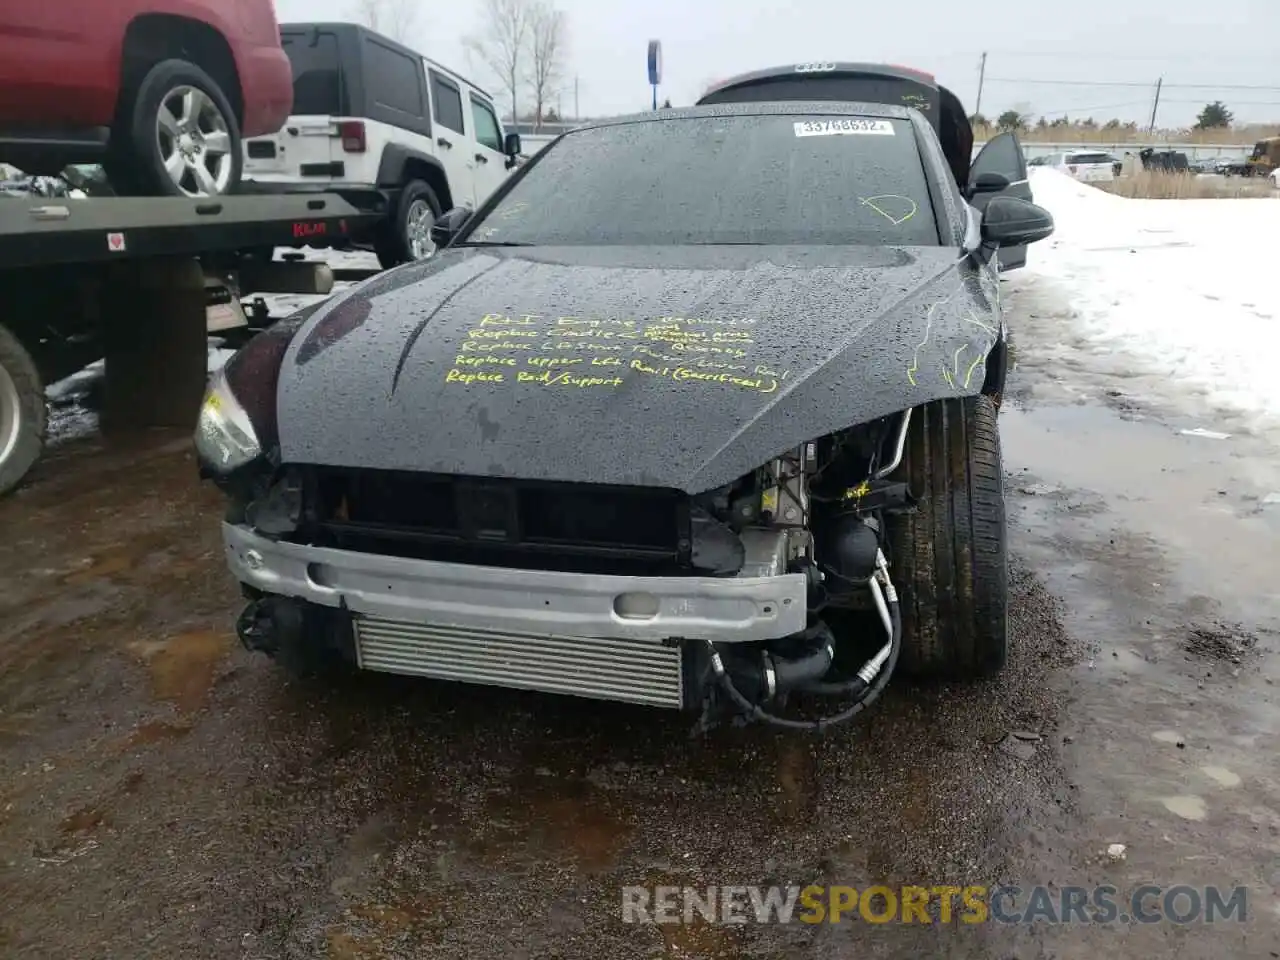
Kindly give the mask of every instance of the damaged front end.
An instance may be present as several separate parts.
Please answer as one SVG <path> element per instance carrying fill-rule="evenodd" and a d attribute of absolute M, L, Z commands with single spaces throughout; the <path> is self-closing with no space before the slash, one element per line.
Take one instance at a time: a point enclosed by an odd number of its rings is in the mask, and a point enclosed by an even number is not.
<path fill-rule="evenodd" d="M 228 561 L 250 601 L 237 626 L 244 644 L 294 667 L 323 659 L 369 670 L 612 700 L 696 712 L 703 730 L 729 717 L 815 730 L 849 719 L 875 699 L 893 671 L 902 630 L 883 545 L 886 515 L 911 508 L 906 487 L 889 479 L 902 458 L 910 410 L 801 445 L 724 487 L 697 495 L 667 489 L 530 481 L 279 463 L 271 414 L 241 394 L 234 366 L 213 384 L 197 436 L 203 469 L 230 497 L 224 532 Z M 829 614 L 864 610 L 880 636 L 862 656 L 868 638 L 834 626 Z M 815 719 L 785 717 L 797 696 L 835 701 L 839 708 Z"/>

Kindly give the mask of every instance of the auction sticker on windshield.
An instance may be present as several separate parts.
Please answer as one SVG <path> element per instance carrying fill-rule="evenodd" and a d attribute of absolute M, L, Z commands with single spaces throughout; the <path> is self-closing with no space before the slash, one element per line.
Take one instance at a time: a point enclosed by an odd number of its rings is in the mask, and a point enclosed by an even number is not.
<path fill-rule="evenodd" d="M 794 123 L 795 137 L 849 135 L 896 135 L 891 121 L 856 118 L 842 118 L 822 120 L 798 121 Z"/>

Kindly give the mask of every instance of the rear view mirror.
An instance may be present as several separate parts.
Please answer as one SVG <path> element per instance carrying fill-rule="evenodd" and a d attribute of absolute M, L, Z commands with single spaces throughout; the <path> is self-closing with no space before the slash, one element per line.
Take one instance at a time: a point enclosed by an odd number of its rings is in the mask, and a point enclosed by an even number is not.
<path fill-rule="evenodd" d="M 1047 210 L 1031 202 L 1011 197 L 999 196 L 991 199 L 982 214 L 981 235 L 984 243 L 996 247 L 1018 246 L 1036 242 L 1053 234 L 1054 220 Z"/>
<path fill-rule="evenodd" d="M 438 249 L 446 248 L 461 231 L 471 216 L 472 212 L 468 207 L 454 207 L 439 217 L 434 223 L 430 231 L 431 240 Z"/>
<path fill-rule="evenodd" d="M 505 165 L 508 170 L 513 168 L 519 164 L 519 156 L 522 151 L 521 139 L 519 134 L 513 132 L 505 134 L 503 151 L 507 158 Z"/>
<path fill-rule="evenodd" d="M 979 174 L 970 186 L 970 196 L 989 193 L 998 193 L 1010 186 L 1011 182 L 1008 178 L 1002 174 L 994 172 L 985 172 Z"/>

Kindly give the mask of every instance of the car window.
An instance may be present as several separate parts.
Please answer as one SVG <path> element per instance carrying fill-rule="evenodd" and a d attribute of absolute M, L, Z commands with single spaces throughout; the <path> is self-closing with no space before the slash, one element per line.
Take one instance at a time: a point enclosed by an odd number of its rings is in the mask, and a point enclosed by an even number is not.
<path fill-rule="evenodd" d="M 1068 163 L 1083 164 L 1108 163 L 1113 162 L 1113 158 L 1104 153 L 1088 152 L 1082 152 L 1070 155 L 1068 159 Z"/>
<path fill-rule="evenodd" d="M 423 118 L 425 114 L 417 62 L 412 58 L 366 35 L 364 63 L 367 88 L 366 92 L 371 102 L 416 118 Z"/>
<path fill-rule="evenodd" d="M 435 106 L 436 120 L 440 125 L 459 133 L 465 133 L 461 95 L 457 86 L 437 73 L 431 72 L 432 96 Z"/>
<path fill-rule="evenodd" d="M 283 33 L 281 37 L 282 46 L 289 58 L 292 66 L 294 99 L 292 110 L 293 115 L 345 115 L 349 113 L 341 70 L 337 37 L 333 33 L 321 31 L 317 33 Z"/>
<path fill-rule="evenodd" d="M 941 244 L 924 167 L 911 122 L 843 114 L 772 114 L 642 120 L 574 131 L 544 149 L 470 235 L 470 239 L 554 245 L 804 244 L 937 245 Z"/>
<path fill-rule="evenodd" d="M 499 125 L 492 108 L 485 102 L 472 95 L 471 100 L 474 128 L 474 138 L 481 144 L 497 152 L 502 152 L 502 138 Z"/>

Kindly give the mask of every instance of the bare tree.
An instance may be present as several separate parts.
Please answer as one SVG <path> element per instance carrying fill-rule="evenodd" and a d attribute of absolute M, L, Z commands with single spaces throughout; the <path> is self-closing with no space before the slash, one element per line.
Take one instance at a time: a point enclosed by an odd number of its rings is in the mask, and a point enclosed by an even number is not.
<path fill-rule="evenodd" d="M 556 94 L 563 79 L 567 49 L 567 30 L 565 14 L 554 6 L 553 0 L 533 0 L 529 10 L 529 67 L 527 78 L 535 107 L 534 115 L 535 131 L 540 130 L 546 107 Z"/>
<path fill-rule="evenodd" d="M 352 15 L 358 22 L 401 43 L 408 43 L 412 36 L 416 22 L 419 5 L 415 0 L 354 0 Z"/>
<path fill-rule="evenodd" d="M 511 115 L 514 123 L 519 116 L 517 107 L 530 31 L 531 12 L 531 0 L 483 0 L 482 11 L 483 22 L 480 34 L 467 37 L 464 42 L 468 52 L 473 53 L 498 77 L 511 100 Z"/>

